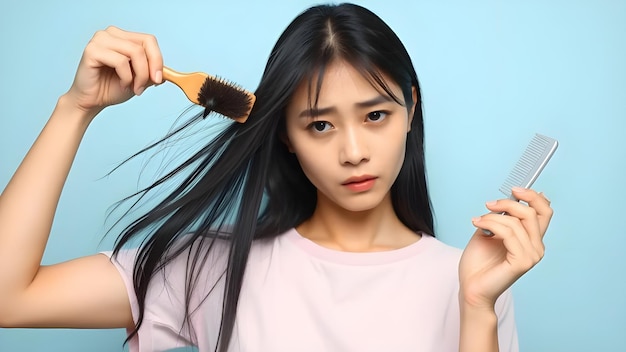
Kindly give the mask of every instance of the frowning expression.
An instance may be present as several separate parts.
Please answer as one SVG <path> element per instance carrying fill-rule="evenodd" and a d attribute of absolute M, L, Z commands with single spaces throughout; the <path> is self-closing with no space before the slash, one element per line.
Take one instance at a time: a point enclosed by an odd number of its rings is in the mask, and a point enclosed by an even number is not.
<path fill-rule="evenodd" d="M 352 66 L 342 61 L 336 61 L 326 67 L 316 106 L 311 106 L 311 94 L 308 82 L 304 82 L 296 91 L 286 110 L 287 144 L 291 152 L 295 153 L 305 174 L 318 190 L 318 203 L 328 200 L 349 211 L 364 211 L 378 206 L 387 196 L 403 164 L 407 134 L 410 129 L 409 111 L 413 111 L 414 105 L 409 109 L 403 104 L 399 104 L 379 87 L 375 86 Z M 399 86 L 383 75 L 387 84 L 396 97 L 402 99 L 403 95 Z"/>

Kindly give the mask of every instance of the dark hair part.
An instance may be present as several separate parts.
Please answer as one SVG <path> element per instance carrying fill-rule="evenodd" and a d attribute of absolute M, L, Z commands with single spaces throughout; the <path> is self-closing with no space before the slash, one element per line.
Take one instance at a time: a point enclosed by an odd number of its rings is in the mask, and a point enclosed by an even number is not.
<path fill-rule="evenodd" d="M 152 209 L 126 227 L 119 237 L 114 250 L 116 255 L 130 240 L 147 234 L 136 257 L 133 280 L 139 308 L 136 326 L 129 339 L 137 333 L 143 321 L 147 290 L 151 278 L 177 256 L 193 247 L 187 258 L 186 299 L 185 316 L 189 324 L 189 316 L 199 307 L 190 307 L 191 293 L 197 280 L 198 268 L 206 264 L 209 251 L 222 247 L 212 246 L 216 238 L 225 239 L 229 249 L 226 270 L 222 277 L 225 281 L 224 298 L 217 350 L 226 351 L 233 332 L 239 296 L 252 240 L 276 236 L 300 224 L 312 215 L 316 205 L 316 189 L 304 175 L 294 154 L 290 153 L 279 137 L 285 128 L 285 109 L 294 92 L 302 82 L 316 82 L 317 88 L 310 91 L 317 97 L 325 67 L 337 58 L 352 65 L 376 86 L 400 103 L 399 97 L 395 97 L 384 80 L 383 75 L 393 80 L 402 90 L 404 103 L 409 110 L 416 103 L 410 131 L 407 136 L 405 161 L 391 191 L 393 206 L 398 217 L 411 230 L 433 235 L 433 217 L 426 184 L 423 138 L 423 122 L 419 84 L 410 57 L 398 37 L 380 18 L 365 8 L 351 4 L 315 6 L 300 14 L 281 35 L 271 53 L 261 81 L 256 91 L 257 101 L 246 124 L 230 124 L 215 138 L 181 165 L 138 194 L 140 198 L 161 184 L 186 171 L 188 175 L 180 185 Z M 417 101 L 413 102 L 412 87 L 417 91 Z"/>

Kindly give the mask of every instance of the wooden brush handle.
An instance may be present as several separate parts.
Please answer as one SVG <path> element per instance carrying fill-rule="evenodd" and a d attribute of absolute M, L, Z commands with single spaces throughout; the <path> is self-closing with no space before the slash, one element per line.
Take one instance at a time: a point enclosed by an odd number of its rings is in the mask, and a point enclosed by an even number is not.
<path fill-rule="evenodd" d="M 164 79 L 174 83 L 180 78 L 184 78 L 187 74 L 176 71 L 166 66 L 163 66 L 163 77 Z"/>
<path fill-rule="evenodd" d="M 200 72 L 188 73 L 183 73 L 175 71 L 168 67 L 164 66 L 163 69 L 163 78 L 175 84 L 182 89 L 185 94 L 190 101 L 196 104 L 200 104 L 198 98 L 201 88 L 209 75 Z"/>

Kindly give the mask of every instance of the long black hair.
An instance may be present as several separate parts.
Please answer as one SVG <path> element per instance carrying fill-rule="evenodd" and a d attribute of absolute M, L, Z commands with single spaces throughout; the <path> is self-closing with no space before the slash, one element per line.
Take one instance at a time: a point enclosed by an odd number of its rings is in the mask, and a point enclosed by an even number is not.
<path fill-rule="evenodd" d="M 142 240 L 135 262 L 133 279 L 139 310 L 135 329 L 128 338 L 137 334 L 143 320 L 148 285 L 152 277 L 176 257 L 191 247 L 202 248 L 188 254 L 185 317 L 198 307 L 188 307 L 199 267 L 205 264 L 210 251 L 228 248 L 228 261 L 222 277 L 225 281 L 218 349 L 225 352 L 233 332 L 239 296 L 249 253 L 254 240 L 276 236 L 300 224 L 312 215 L 316 205 L 316 189 L 305 176 L 294 154 L 290 153 L 280 137 L 285 131 L 285 109 L 297 87 L 304 82 L 317 82 L 311 94 L 317 96 L 326 66 L 337 58 L 351 64 L 373 84 L 401 103 L 400 98 L 393 95 L 382 75 L 389 77 L 401 88 L 404 102 L 409 109 L 416 103 L 410 131 L 407 136 L 405 161 L 391 190 L 392 204 L 399 219 L 411 230 L 433 235 L 433 217 L 427 189 L 424 157 L 423 124 L 420 89 L 414 67 L 404 46 L 392 30 L 377 16 L 365 8 L 352 4 L 314 6 L 301 14 L 284 30 L 271 52 L 256 94 L 257 100 L 247 122 L 231 124 L 186 161 L 138 194 L 143 195 L 176 176 L 187 172 L 183 181 L 157 205 L 126 227 L 118 238 L 114 251 L 115 255 L 130 241 L 141 236 Z M 212 246 L 215 238 L 224 239 L 228 246 Z M 412 87 L 417 91 L 417 101 L 413 102 Z"/>

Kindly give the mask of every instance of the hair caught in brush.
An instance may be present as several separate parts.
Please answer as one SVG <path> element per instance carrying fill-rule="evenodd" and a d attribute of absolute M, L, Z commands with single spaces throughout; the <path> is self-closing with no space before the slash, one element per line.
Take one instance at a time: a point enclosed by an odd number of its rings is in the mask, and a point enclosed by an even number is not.
<path fill-rule="evenodd" d="M 247 117 L 251 106 L 255 103 L 252 96 L 240 86 L 225 79 L 218 77 L 206 79 L 198 94 L 199 105 L 206 107 L 202 115 L 204 119 L 213 111 L 236 120 L 239 118 Z"/>

